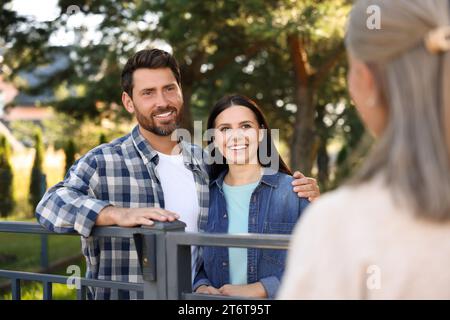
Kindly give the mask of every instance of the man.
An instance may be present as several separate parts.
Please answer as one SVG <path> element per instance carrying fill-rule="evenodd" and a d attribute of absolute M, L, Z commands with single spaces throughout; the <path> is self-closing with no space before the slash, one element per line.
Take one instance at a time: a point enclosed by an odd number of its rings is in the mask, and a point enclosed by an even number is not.
<path fill-rule="evenodd" d="M 133 239 L 105 238 L 99 239 L 90 236 L 93 227 L 115 225 L 126 227 L 145 225 L 151 226 L 156 221 L 173 221 L 179 218 L 187 224 L 186 231 L 195 232 L 201 231 L 208 214 L 208 174 L 201 147 L 171 139 L 171 135 L 178 127 L 181 119 L 183 104 L 180 70 L 176 61 L 169 53 L 156 49 L 140 51 L 128 60 L 122 72 L 122 102 L 127 111 L 135 114 L 138 124 L 130 134 L 95 148 L 78 160 L 71 168 L 63 181 L 49 189 L 37 206 L 36 215 L 40 224 L 52 231 L 61 233 L 76 231 L 82 235 L 82 249 L 87 262 L 87 278 L 103 279 L 130 282 L 143 282 L 135 246 Z M 315 179 L 300 177 L 295 182 L 294 190 L 300 196 L 314 198 L 320 194 Z M 101 288 L 89 289 L 88 299 L 110 299 L 110 290 Z M 137 299 L 136 293 L 126 292 L 119 297 L 123 299 Z"/>

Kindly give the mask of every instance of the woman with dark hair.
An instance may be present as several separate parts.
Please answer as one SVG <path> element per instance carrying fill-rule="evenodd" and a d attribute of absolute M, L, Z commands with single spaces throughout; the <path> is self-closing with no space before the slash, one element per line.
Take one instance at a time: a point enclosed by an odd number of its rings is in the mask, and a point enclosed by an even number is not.
<path fill-rule="evenodd" d="M 309 203 L 307 199 L 298 197 L 292 190 L 292 178 L 290 170 L 280 156 L 275 146 L 266 120 L 262 112 L 255 102 L 242 95 L 229 95 L 219 100 L 212 110 L 208 120 L 208 131 L 211 135 L 209 153 L 213 161 L 211 168 L 210 202 L 208 219 L 205 228 L 205 232 L 218 233 L 251 233 L 290 234 L 300 215 Z M 278 288 L 285 267 L 286 251 L 280 250 L 242 249 L 238 248 L 204 247 L 201 262 L 194 281 L 194 290 L 198 293 L 250 297 L 273 298 Z"/>

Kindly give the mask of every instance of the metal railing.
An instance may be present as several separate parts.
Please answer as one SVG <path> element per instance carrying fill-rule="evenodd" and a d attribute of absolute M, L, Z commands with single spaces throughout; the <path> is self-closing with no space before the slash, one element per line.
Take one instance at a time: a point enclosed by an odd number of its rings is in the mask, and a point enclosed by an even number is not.
<path fill-rule="evenodd" d="M 180 221 L 168 223 L 157 222 L 151 227 L 130 228 L 112 227 L 97 227 L 93 229 L 92 236 L 97 237 L 132 238 L 135 242 L 143 279 L 143 283 L 120 282 L 116 281 L 80 278 L 77 290 L 77 299 L 82 300 L 86 299 L 86 287 L 106 288 L 111 290 L 111 299 L 119 299 L 121 290 L 138 292 L 145 299 L 224 299 L 224 296 L 212 296 L 192 293 L 191 264 L 191 246 L 210 246 L 271 249 L 287 249 L 290 239 L 290 235 L 249 234 L 241 235 L 197 233 L 184 233 L 185 224 Z M 65 276 L 0 269 L 0 278 L 5 278 L 11 281 L 12 300 L 21 300 L 21 281 L 31 281 L 43 283 L 43 300 L 52 300 L 52 287 L 54 283 L 66 284 L 69 278 Z M 0 232 L 67 236 L 80 236 L 76 233 L 56 234 L 45 229 L 36 223 L 16 222 L 0 222 Z"/>

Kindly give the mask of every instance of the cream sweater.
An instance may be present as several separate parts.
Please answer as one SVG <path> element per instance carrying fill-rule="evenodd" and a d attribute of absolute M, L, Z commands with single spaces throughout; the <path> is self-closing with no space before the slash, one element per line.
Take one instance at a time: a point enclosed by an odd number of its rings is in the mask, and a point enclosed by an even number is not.
<path fill-rule="evenodd" d="M 279 299 L 450 299 L 450 223 L 433 223 L 413 217 L 411 211 L 395 202 L 388 187 L 378 180 L 358 186 L 344 187 L 323 196 L 306 210 L 295 229 L 288 256 L 287 265 L 278 296 Z"/>

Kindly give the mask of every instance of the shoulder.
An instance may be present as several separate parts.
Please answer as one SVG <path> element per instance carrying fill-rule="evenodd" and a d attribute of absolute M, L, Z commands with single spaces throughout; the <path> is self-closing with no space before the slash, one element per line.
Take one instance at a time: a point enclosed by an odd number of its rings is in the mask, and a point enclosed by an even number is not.
<path fill-rule="evenodd" d="M 108 143 L 102 144 L 96 147 L 89 152 L 96 156 L 121 155 L 121 157 L 124 153 L 130 153 L 131 150 L 136 150 L 133 144 L 132 139 L 130 134 L 121 137 L 116 139 Z"/>
<path fill-rule="evenodd" d="M 276 193 L 286 193 L 290 195 L 292 192 L 292 195 L 297 195 L 293 192 L 293 188 L 292 183 L 295 180 L 292 176 L 281 172 L 277 172 L 277 173 L 266 175 L 263 177 L 264 181 L 273 186 Z M 292 191 L 289 194 L 288 191 Z"/>
<path fill-rule="evenodd" d="M 201 147 L 195 144 L 183 140 L 181 143 L 182 148 L 189 152 L 193 157 L 203 157 L 204 151 Z"/>
<path fill-rule="evenodd" d="M 282 192 L 287 195 L 289 195 L 289 198 L 300 206 L 299 207 L 300 212 L 302 212 L 308 207 L 310 203 L 308 199 L 298 197 L 297 193 L 294 192 L 292 183 L 295 179 L 290 175 L 285 173 L 279 172 L 277 173 L 278 179 L 278 192 Z"/>
<path fill-rule="evenodd" d="M 382 184 L 378 181 L 373 181 L 355 185 L 347 185 L 330 192 L 326 193 L 309 205 L 301 219 L 302 225 L 305 229 L 321 230 L 320 232 L 331 234 L 339 233 L 340 237 L 348 234 L 357 234 L 366 232 L 372 228 L 373 224 L 378 222 L 381 219 L 388 218 L 395 209 L 394 202 L 387 186 Z"/>
<path fill-rule="evenodd" d="M 272 169 L 264 169 L 264 173 L 261 180 L 265 183 L 273 187 L 280 188 L 285 187 L 288 185 L 290 185 L 293 180 L 292 176 L 289 175 L 281 172 L 270 170 Z"/>
<path fill-rule="evenodd" d="M 118 156 L 122 157 L 125 149 L 128 154 L 132 147 L 133 148 L 129 133 L 128 135 L 118 138 L 108 143 L 102 144 L 94 148 L 89 151 L 75 162 L 73 166 L 87 166 L 92 168 L 96 168 L 99 164 L 105 162 L 109 158 L 113 159 Z"/>
<path fill-rule="evenodd" d="M 275 175 L 277 176 L 279 185 L 283 187 L 290 186 L 292 187 L 292 181 L 295 179 L 290 175 L 285 173 L 279 172 L 278 171 Z"/>
<path fill-rule="evenodd" d="M 271 207 L 278 207 L 283 208 L 284 211 L 292 213 L 297 217 L 309 205 L 309 201 L 304 198 L 299 198 L 296 192 L 294 192 L 292 183 L 294 179 L 293 177 L 287 174 L 279 172 L 271 173 L 266 172 L 262 179 L 263 189 L 262 187 L 263 196 L 261 197 L 261 201 L 266 202 L 269 198 Z"/>
<path fill-rule="evenodd" d="M 206 165 L 204 160 L 206 156 L 206 152 L 199 146 L 195 144 L 184 141 L 181 142 L 182 149 L 186 151 L 185 155 L 187 155 L 191 158 L 191 162 L 198 165 L 202 166 Z"/>

